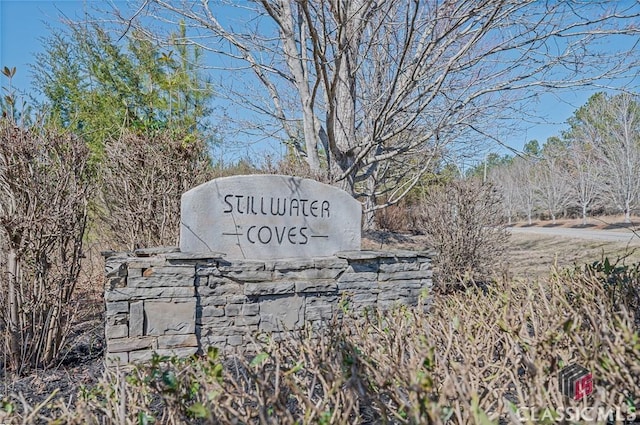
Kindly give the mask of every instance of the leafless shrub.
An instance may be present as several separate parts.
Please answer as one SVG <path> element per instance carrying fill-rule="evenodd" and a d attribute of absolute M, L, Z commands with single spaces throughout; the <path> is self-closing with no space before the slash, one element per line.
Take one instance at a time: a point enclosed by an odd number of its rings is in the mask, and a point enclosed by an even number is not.
<path fill-rule="evenodd" d="M 211 169 L 205 143 L 200 140 L 177 136 L 170 132 L 161 132 L 152 136 L 145 136 L 126 132 L 117 140 L 111 141 L 106 145 L 104 157 L 100 166 L 100 199 L 97 210 L 101 225 L 100 232 L 103 238 L 116 246 L 110 248 L 127 249 L 178 244 L 181 194 L 211 178 Z"/>
<path fill-rule="evenodd" d="M 343 320 L 336 320 L 326 333 L 316 337 L 304 332 L 296 338 L 264 343 L 257 355 L 248 358 L 233 356 L 220 359 L 213 350 L 203 357 L 185 359 L 159 358 L 128 371 L 109 369 L 98 385 L 80 390 L 75 407 L 63 400 L 51 404 L 57 406 L 43 418 L 69 423 L 138 423 L 154 419 L 159 423 L 281 423 L 355 424 L 362 423 L 417 424 L 534 423 L 544 410 L 560 416 L 561 409 L 590 407 L 590 416 L 598 407 L 625 415 L 640 405 L 640 336 L 627 309 L 610 301 L 607 286 L 587 272 L 556 272 L 545 282 L 500 281 L 482 291 L 479 287 L 447 294 L 435 294 L 431 310 L 401 308 L 382 314 L 347 314 Z M 558 390 L 559 371 L 573 362 L 586 367 L 594 376 L 594 391 L 586 401 L 573 401 Z M 35 407 L 14 397 L 15 407 L 34 416 Z M 15 419 L 24 419 L 28 414 L 14 413 Z"/>
<path fill-rule="evenodd" d="M 383 209 L 376 211 L 376 223 L 381 230 L 385 230 L 393 232 L 421 232 L 421 216 L 419 206 L 412 202 L 403 201 L 398 204 L 389 206 Z"/>
<path fill-rule="evenodd" d="M 3 345 L 10 367 L 19 372 L 30 367 L 51 365 L 64 343 L 72 320 L 73 310 L 69 304 L 79 275 L 84 233 L 87 220 L 87 208 L 92 189 L 88 162 L 89 152 L 83 142 L 68 134 L 58 134 L 45 130 L 19 128 L 11 120 L 1 120 L 0 125 L 0 239 L 2 262 L 2 278 L 0 282 L 0 306 L 2 327 L 7 331 Z"/>
<path fill-rule="evenodd" d="M 434 277 L 436 283 L 441 287 L 463 285 L 473 282 L 480 283 L 499 275 L 503 270 L 508 236 L 502 223 L 502 211 L 500 195 L 491 183 L 482 183 L 476 180 L 453 181 L 442 186 L 433 188 L 422 200 L 421 229 L 427 237 L 430 244 L 438 254 L 434 261 L 435 270 Z"/>

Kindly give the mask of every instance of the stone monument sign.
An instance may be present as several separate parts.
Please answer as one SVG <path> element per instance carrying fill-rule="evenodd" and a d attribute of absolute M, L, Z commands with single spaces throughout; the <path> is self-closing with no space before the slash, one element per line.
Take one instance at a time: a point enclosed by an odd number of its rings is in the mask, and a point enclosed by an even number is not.
<path fill-rule="evenodd" d="M 247 175 L 220 178 L 210 181 L 190 190 L 182 195 L 180 233 L 180 251 L 185 252 L 222 252 L 229 258 L 263 259 L 304 258 L 331 256 L 340 251 L 359 250 L 361 241 L 361 204 L 345 192 L 337 188 L 308 179 L 278 175 Z"/>

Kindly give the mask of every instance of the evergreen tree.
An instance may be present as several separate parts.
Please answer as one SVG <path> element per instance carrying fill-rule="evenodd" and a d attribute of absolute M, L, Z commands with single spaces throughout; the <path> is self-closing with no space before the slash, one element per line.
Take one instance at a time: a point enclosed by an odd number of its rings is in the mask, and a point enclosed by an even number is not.
<path fill-rule="evenodd" d="M 198 48 L 181 43 L 187 30 L 183 24 L 169 41 L 169 48 L 163 48 L 139 31 L 134 31 L 121 42 L 113 38 L 106 29 L 96 23 L 69 23 L 65 29 L 55 32 L 44 40 L 45 51 L 37 56 L 37 63 L 34 67 L 36 88 L 45 96 L 49 122 L 83 136 L 95 155 L 101 156 L 107 141 L 118 136 L 125 129 L 147 134 L 155 131 L 168 129 L 181 137 L 211 137 L 212 131 L 207 119 L 213 94 L 212 86 L 199 73 L 201 54 Z"/>

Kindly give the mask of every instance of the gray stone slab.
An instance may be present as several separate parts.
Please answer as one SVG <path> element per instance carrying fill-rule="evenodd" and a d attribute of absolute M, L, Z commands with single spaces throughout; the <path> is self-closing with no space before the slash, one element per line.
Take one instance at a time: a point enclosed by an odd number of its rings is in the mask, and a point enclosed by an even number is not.
<path fill-rule="evenodd" d="M 110 302 L 106 303 L 106 312 L 107 316 L 113 315 L 119 313 L 128 313 L 129 311 L 129 303 L 126 301 L 120 301 L 118 302 Z"/>
<path fill-rule="evenodd" d="M 165 259 L 162 257 L 157 257 L 139 258 L 135 257 L 128 261 L 127 265 L 129 269 L 147 269 L 153 267 L 161 267 L 166 265 Z"/>
<path fill-rule="evenodd" d="M 204 296 L 199 298 L 201 306 L 223 306 L 227 304 L 227 297 L 225 296 L 214 296 L 206 297 Z"/>
<path fill-rule="evenodd" d="M 211 280 L 209 286 L 202 286 L 198 288 L 198 293 L 203 296 L 209 297 L 210 296 L 242 295 L 243 293 L 243 289 L 244 285 L 238 284 L 230 280 L 228 281 L 232 283 L 226 283 L 218 285 L 211 285 Z"/>
<path fill-rule="evenodd" d="M 129 332 L 129 336 L 133 337 L 142 336 L 144 332 L 144 301 L 131 302 L 130 309 L 129 325 L 130 329 Z"/>
<path fill-rule="evenodd" d="M 374 280 L 365 280 L 361 281 L 344 281 L 338 283 L 338 291 L 356 291 L 376 293 L 379 292 L 378 283 Z"/>
<path fill-rule="evenodd" d="M 106 323 L 110 325 L 128 325 L 129 321 L 129 314 L 119 313 L 117 314 L 111 315 L 106 317 Z"/>
<path fill-rule="evenodd" d="M 202 260 L 202 262 L 206 262 L 223 258 L 226 254 L 219 252 L 176 252 L 165 254 L 162 256 L 168 260 Z"/>
<path fill-rule="evenodd" d="M 151 349 L 156 348 L 157 340 L 155 337 L 142 337 L 138 338 L 129 338 L 113 339 L 107 340 L 107 353 L 115 353 L 147 349 Z"/>
<path fill-rule="evenodd" d="M 158 301 L 146 301 L 144 307 L 146 328 L 145 335 L 191 334 L 195 332 L 195 318 L 196 302 L 195 301 L 184 303 L 177 303 Z"/>
<path fill-rule="evenodd" d="M 347 268 L 345 269 L 345 273 L 354 273 L 377 272 L 379 268 L 379 263 L 377 257 L 376 259 L 362 260 L 357 260 L 351 261 Z"/>
<path fill-rule="evenodd" d="M 265 261 L 249 260 L 234 260 L 232 261 L 220 260 L 217 265 L 218 269 L 222 272 L 231 272 L 254 271 L 265 271 Z"/>
<path fill-rule="evenodd" d="M 162 254 L 174 253 L 180 251 L 178 247 L 154 247 L 150 248 L 146 248 L 136 249 L 134 252 L 135 255 L 139 257 L 148 257 L 157 255 Z"/>
<path fill-rule="evenodd" d="M 299 293 L 337 292 L 337 283 L 333 280 L 312 280 L 308 281 L 295 282 L 295 291 Z"/>
<path fill-rule="evenodd" d="M 124 338 L 129 337 L 128 331 L 128 327 L 126 324 L 116 325 L 111 325 L 107 323 L 105 329 L 105 336 L 107 339 Z"/>
<path fill-rule="evenodd" d="M 225 309 L 221 307 L 217 306 L 206 306 L 202 307 L 202 312 L 201 316 L 204 317 L 221 317 L 225 315 Z"/>
<path fill-rule="evenodd" d="M 388 273 L 384 273 L 380 272 L 378 275 L 378 281 L 399 280 L 415 279 L 418 280 L 423 279 L 429 277 L 428 271 L 418 270 L 414 270 L 412 271 L 400 271 Z"/>
<path fill-rule="evenodd" d="M 197 267 L 196 271 L 196 275 L 199 276 L 211 276 L 218 277 L 222 275 L 222 274 L 218 268 L 217 265 L 208 265 L 204 266 L 201 266 Z"/>
<path fill-rule="evenodd" d="M 343 190 L 308 179 L 276 175 L 252 175 L 219 178 L 201 185 L 183 194 L 181 203 L 180 248 L 182 252 L 209 251 L 225 252 L 228 258 L 265 259 L 328 257 L 336 252 L 360 249 L 361 233 L 361 204 Z"/>
<path fill-rule="evenodd" d="M 406 280 L 392 280 L 381 282 L 378 284 L 381 292 L 388 290 L 393 290 L 416 289 L 421 289 L 423 286 L 420 280 L 412 279 Z"/>
<path fill-rule="evenodd" d="M 315 295 L 309 295 L 305 296 L 305 303 L 307 307 L 311 306 L 322 305 L 328 305 L 335 304 L 339 299 L 339 297 L 335 295 L 319 294 Z"/>
<path fill-rule="evenodd" d="M 321 269 L 309 268 L 311 269 L 293 270 L 283 270 L 274 272 L 274 279 L 334 279 L 342 273 L 343 269 L 329 268 Z"/>
<path fill-rule="evenodd" d="M 245 335 L 250 330 L 246 327 L 241 327 L 229 325 L 229 326 L 203 327 L 203 336 L 222 336 L 241 335 Z"/>
<path fill-rule="evenodd" d="M 158 349 L 154 351 L 161 356 L 174 356 L 182 358 L 188 357 L 197 353 L 199 347 L 177 347 L 179 348 L 163 349 Z"/>
<path fill-rule="evenodd" d="M 349 296 L 349 300 L 354 304 L 359 305 L 371 305 L 376 303 L 377 299 L 377 294 L 367 293 L 354 293 L 353 295 Z"/>
<path fill-rule="evenodd" d="M 195 295 L 195 287 L 156 287 L 154 288 L 116 288 L 105 293 L 105 300 L 108 302 L 116 301 L 135 300 L 155 298 L 190 297 Z"/>
<path fill-rule="evenodd" d="M 333 313 L 333 307 L 330 305 L 320 305 L 316 306 L 307 306 L 305 313 L 305 320 L 309 321 L 322 320 L 331 320 Z"/>
<path fill-rule="evenodd" d="M 223 273 L 223 275 L 234 280 L 245 282 L 267 282 L 273 280 L 273 271 L 234 271 L 230 272 Z"/>
<path fill-rule="evenodd" d="M 236 336 L 229 336 L 227 339 L 227 344 L 231 346 L 238 346 L 243 344 L 243 336 L 239 335 L 234 335 Z"/>
<path fill-rule="evenodd" d="M 157 343 L 158 349 L 174 348 L 187 347 L 197 347 L 198 343 L 197 338 L 195 334 L 190 334 L 188 335 L 170 335 L 158 336 Z"/>
<path fill-rule="evenodd" d="M 259 312 L 259 303 L 235 304 L 229 303 L 225 308 L 225 315 L 229 317 L 238 316 L 256 316 Z"/>
<path fill-rule="evenodd" d="M 279 282 L 260 282 L 256 283 L 252 282 L 244 284 L 244 295 L 249 296 L 270 295 L 294 293 L 295 289 L 295 282 L 287 281 L 283 281 Z"/>
<path fill-rule="evenodd" d="M 207 335 L 201 337 L 201 342 L 203 346 L 219 346 L 224 345 L 226 344 L 227 336 L 223 335 Z"/>
<path fill-rule="evenodd" d="M 156 266 L 145 270 L 144 276 L 148 277 L 151 276 L 181 276 L 185 275 L 194 277 L 195 273 L 195 269 L 194 265 L 179 265 L 175 265 L 167 266 Z"/>
<path fill-rule="evenodd" d="M 334 253 L 337 257 L 342 258 L 349 260 L 366 260 L 382 258 L 391 258 L 395 257 L 394 253 L 389 251 L 365 250 L 366 251 L 354 250 L 346 250 Z"/>
<path fill-rule="evenodd" d="M 399 262 L 394 261 L 389 263 L 387 260 L 381 260 L 379 267 L 379 271 L 382 273 L 391 273 L 405 271 L 414 271 L 420 269 L 420 265 L 417 261 Z"/>
<path fill-rule="evenodd" d="M 252 326 L 257 326 L 260 322 L 260 316 L 256 315 L 252 315 L 254 316 L 239 316 L 234 319 L 234 322 L 235 326 L 241 327 Z"/>
<path fill-rule="evenodd" d="M 350 273 L 345 272 L 339 277 L 338 281 L 339 283 L 352 282 L 376 282 L 378 278 L 378 274 L 374 272 Z"/>
<path fill-rule="evenodd" d="M 306 269 L 313 268 L 315 263 L 313 258 L 289 258 L 291 259 L 278 260 L 273 262 L 273 266 L 274 270 L 282 271 L 283 270 L 301 270 Z"/>
<path fill-rule="evenodd" d="M 261 302 L 260 313 L 261 320 L 260 323 L 260 330 L 268 332 L 282 330 L 292 330 L 301 328 L 303 324 L 303 315 L 304 301 L 303 297 L 293 296 L 285 296 L 283 297 L 275 297 L 266 299 Z"/>
<path fill-rule="evenodd" d="M 129 277 L 127 280 L 127 286 L 135 288 L 170 287 L 193 287 L 195 283 L 195 278 L 193 275 L 173 274 L 168 274 L 166 275 L 154 275 L 138 277 Z"/>
<path fill-rule="evenodd" d="M 318 268 L 345 269 L 347 268 L 349 264 L 347 260 L 333 256 L 332 257 L 328 257 L 314 258 L 314 267 Z"/>
<path fill-rule="evenodd" d="M 230 295 L 226 297 L 227 301 L 227 303 L 232 304 L 242 304 L 251 302 L 247 299 L 249 298 L 243 295 Z"/>
<path fill-rule="evenodd" d="M 233 318 L 222 316 L 218 317 L 208 316 L 203 316 L 197 319 L 197 323 L 203 327 L 203 328 L 212 329 L 225 328 L 233 325 Z"/>
<path fill-rule="evenodd" d="M 140 362 L 145 362 L 151 360 L 155 351 L 153 350 L 136 350 L 138 351 L 133 351 L 129 353 L 129 360 L 131 363 Z"/>

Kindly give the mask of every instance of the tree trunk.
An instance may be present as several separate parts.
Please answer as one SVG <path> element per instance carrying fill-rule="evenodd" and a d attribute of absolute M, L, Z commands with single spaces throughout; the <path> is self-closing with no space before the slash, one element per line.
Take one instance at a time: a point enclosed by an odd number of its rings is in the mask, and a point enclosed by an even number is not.
<path fill-rule="evenodd" d="M 627 223 L 631 223 L 630 214 L 630 204 L 629 200 L 625 200 L 625 211 L 624 209 L 625 217 L 624 222 Z"/>
<path fill-rule="evenodd" d="M 8 290 L 9 312 L 9 346 L 10 356 L 12 360 L 10 364 L 18 365 L 20 353 L 18 317 L 19 303 L 16 285 L 16 280 L 18 273 L 18 262 L 16 256 L 15 250 L 11 248 L 8 255 Z"/>
<path fill-rule="evenodd" d="M 582 221 L 584 226 L 586 226 L 588 224 L 587 221 L 587 208 L 586 204 L 582 206 Z"/>
<path fill-rule="evenodd" d="M 377 204 L 377 200 L 375 194 L 376 183 L 375 178 L 375 172 L 367 178 L 367 195 L 365 198 L 363 208 L 363 221 L 362 226 L 363 230 L 373 230 L 377 228 L 377 224 L 375 218 L 375 208 Z"/>

